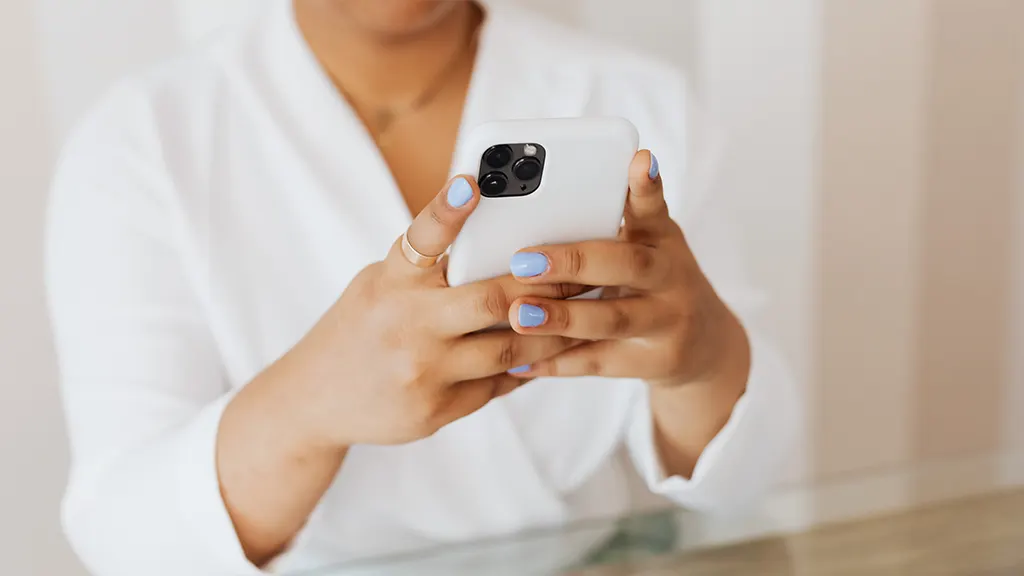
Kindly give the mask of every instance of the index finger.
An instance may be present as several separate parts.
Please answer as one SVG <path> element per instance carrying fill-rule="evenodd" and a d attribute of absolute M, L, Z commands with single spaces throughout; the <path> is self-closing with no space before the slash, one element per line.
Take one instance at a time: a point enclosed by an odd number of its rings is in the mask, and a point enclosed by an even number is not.
<path fill-rule="evenodd" d="M 511 275 L 501 277 L 437 291 L 438 297 L 436 304 L 442 313 L 438 315 L 438 331 L 452 336 L 459 336 L 476 332 L 499 325 L 507 321 L 510 308 L 517 299 L 524 297 L 531 297 L 557 299 L 566 299 L 581 295 L 592 288 L 580 285 L 565 283 L 553 283 L 534 285 L 527 285 L 517 280 Z"/>
<path fill-rule="evenodd" d="M 669 275 L 671 263 L 654 247 L 637 242 L 626 242 L 615 240 L 595 240 L 573 244 L 547 245 L 522 251 L 513 256 L 510 266 L 518 281 L 532 285 L 551 283 L 574 283 L 592 286 L 613 287 L 629 287 L 641 290 L 648 290 L 660 286 Z"/>
<path fill-rule="evenodd" d="M 444 254 L 460 232 L 464 224 L 479 202 L 480 194 L 474 179 L 469 176 L 461 175 L 452 179 L 446 186 L 416 217 L 406 232 L 406 237 L 410 246 L 417 252 L 428 257 L 438 257 Z M 402 252 L 400 240 L 393 247 L 387 258 L 388 262 L 398 269 L 410 272 L 421 270 L 406 260 Z M 439 263 L 427 270 L 441 269 Z"/>

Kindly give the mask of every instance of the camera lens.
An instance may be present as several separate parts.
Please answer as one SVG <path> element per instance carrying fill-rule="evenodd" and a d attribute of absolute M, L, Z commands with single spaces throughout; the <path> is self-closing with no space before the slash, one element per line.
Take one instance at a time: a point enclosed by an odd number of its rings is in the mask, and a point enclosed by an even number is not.
<path fill-rule="evenodd" d="M 509 163 L 513 154 L 511 148 L 506 145 L 498 145 L 487 150 L 484 155 L 484 161 L 491 169 L 500 169 Z"/>
<path fill-rule="evenodd" d="M 493 172 L 484 176 L 480 183 L 481 194 L 486 197 L 495 197 L 500 196 L 506 190 L 508 183 L 506 176 L 502 173 L 498 172 Z"/>
<path fill-rule="evenodd" d="M 541 172 L 541 164 L 538 159 L 531 157 L 527 157 L 517 161 L 513 168 L 513 173 L 517 179 L 524 181 L 532 180 L 539 176 Z"/>

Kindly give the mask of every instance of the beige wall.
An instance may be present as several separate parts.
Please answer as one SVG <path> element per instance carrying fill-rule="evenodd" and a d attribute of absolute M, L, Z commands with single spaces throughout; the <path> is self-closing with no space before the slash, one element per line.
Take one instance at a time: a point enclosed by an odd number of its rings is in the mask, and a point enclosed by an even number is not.
<path fill-rule="evenodd" d="M 997 479 L 999 460 L 1010 439 L 1003 437 L 1002 406 L 1008 399 L 1007 342 L 1015 295 L 1012 291 L 1017 195 L 1017 166 L 1024 152 L 1018 145 L 1017 121 L 1022 94 L 1020 87 L 1024 30 L 1024 5 L 1016 0 L 987 0 L 968 3 L 944 0 L 934 5 L 932 44 L 933 60 L 929 107 L 930 131 L 921 232 L 921 296 L 918 306 L 921 345 L 916 360 L 915 458 L 929 463 L 990 454 L 997 456 L 983 473 Z M 923 476 L 916 479 L 917 489 L 925 495 L 944 490 L 933 479 Z"/>
<path fill-rule="evenodd" d="M 814 383 L 818 391 L 813 416 L 814 480 L 823 481 L 859 471 L 878 469 L 904 462 L 910 453 L 909 422 L 913 401 L 910 389 L 916 345 L 915 313 L 919 292 L 916 273 L 919 256 L 918 236 L 927 121 L 925 108 L 929 61 L 929 0 L 910 0 L 893 4 L 833 0 L 825 6 L 820 212 L 817 232 L 819 243 L 819 290 L 817 302 L 818 364 Z"/>
<path fill-rule="evenodd" d="M 859 0 L 697 0 L 682 4 L 667 0 L 628 3 L 580 0 L 558 6 L 559 15 L 612 39 L 649 47 L 688 66 L 706 102 L 732 132 L 732 146 L 718 189 L 740 210 L 755 279 L 774 297 L 768 316 L 772 330 L 800 377 L 807 397 L 807 433 L 786 480 L 758 517 L 739 523 L 695 518 L 689 534 L 710 540 L 853 517 L 1024 482 L 1024 262 L 1024 90 L 1024 4 L 1016 0 L 907 0 L 899 2 L 866 2 Z M 690 25 L 660 19 L 632 30 L 593 24 L 637 21 L 638 15 L 660 14 L 671 8 L 693 15 Z M 668 47 L 650 39 L 653 33 L 671 37 L 694 30 L 692 39 Z"/>
<path fill-rule="evenodd" d="M 1011 0 L 910 0 L 894 3 L 831 0 L 825 4 L 820 244 L 819 357 L 813 436 L 817 515 L 829 518 L 992 488 L 1003 482 L 999 470 L 1020 457 L 1011 449 L 1013 429 L 1004 424 L 1024 382 L 1007 372 L 1013 299 L 1021 293 L 1011 291 L 1014 231 L 1023 223 L 1015 215 L 1020 192 L 1016 178 L 1023 157 L 1018 146 L 1022 75 L 1019 38 L 1024 36 L 1024 4 Z"/>
<path fill-rule="evenodd" d="M 713 540 L 843 518 L 1024 481 L 1024 171 L 1024 4 L 1018 0 L 901 0 L 897 2 L 850 0 L 522 0 L 607 38 L 658 51 L 688 69 L 706 102 L 734 137 L 717 187 L 739 211 L 755 280 L 773 296 L 766 320 L 805 388 L 808 430 L 786 480 L 758 516 L 740 523 L 694 518 L 687 536 Z M 0 68 L 5 74 L 0 106 L 0 228 L 4 278 L 0 285 L 0 376 L 9 393 L 0 404 L 0 557 L 6 573 L 75 575 L 78 570 L 59 534 L 55 510 L 67 462 L 39 281 L 39 257 L 43 191 L 54 148 L 68 127 L 107 82 L 213 30 L 220 19 L 248 0 L 121 0 L 95 0 L 76 8 L 61 0 L 7 0 L 0 3 Z"/>
<path fill-rule="evenodd" d="M 1004 463 L 1002 474 L 1006 481 L 1024 483 L 1024 440 L 1024 351 L 1024 286 L 1024 72 L 1021 72 L 1018 84 L 1018 113 L 1017 148 L 1018 152 L 1016 205 L 1014 212 L 1016 216 L 1014 265 L 1015 277 L 1011 292 L 1014 302 L 1009 337 L 1005 349 L 1010 386 L 1002 411 L 1002 421 L 1004 448 L 1017 456 L 1015 461 Z M 1024 64 L 1019 64 L 1020 68 L 1024 69 Z"/>

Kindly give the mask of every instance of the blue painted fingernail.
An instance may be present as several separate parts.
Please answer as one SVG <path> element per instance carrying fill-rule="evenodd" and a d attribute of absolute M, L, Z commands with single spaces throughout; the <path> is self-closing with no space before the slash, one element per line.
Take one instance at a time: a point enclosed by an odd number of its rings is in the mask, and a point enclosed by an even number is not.
<path fill-rule="evenodd" d="M 471 186 L 465 179 L 460 177 L 454 180 L 450 186 L 447 193 L 447 200 L 450 206 L 454 208 L 460 208 L 466 205 L 473 197 L 473 191 Z"/>
<path fill-rule="evenodd" d="M 650 161 L 649 178 L 652 180 L 656 180 L 660 173 L 660 168 L 659 163 L 655 155 L 652 152 L 650 155 Z"/>
<path fill-rule="evenodd" d="M 531 367 L 530 365 L 525 365 L 509 370 L 508 373 L 514 375 L 518 374 L 522 374 L 530 371 Z"/>
<path fill-rule="evenodd" d="M 547 271 L 549 267 L 549 263 L 547 258 L 544 254 L 523 252 L 515 254 L 511 259 L 510 268 L 512 274 L 517 277 L 535 277 L 540 275 Z"/>
<path fill-rule="evenodd" d="M 519 325 L 525 328 L 532 328 L 540 326 L 546 321 L 546 312 L 541 308 L 537 306 L 528 304 L 524 304 L 519 307 L 518 316 Z"/>

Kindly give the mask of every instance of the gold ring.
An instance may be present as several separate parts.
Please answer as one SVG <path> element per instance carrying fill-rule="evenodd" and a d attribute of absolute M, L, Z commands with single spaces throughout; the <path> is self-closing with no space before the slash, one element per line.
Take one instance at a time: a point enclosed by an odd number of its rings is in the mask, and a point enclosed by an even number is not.
<path fill-rule="evenodd" d="M 416 250 L 410 243 L 406 233 L 402 237 L 401 246 L 403 255 L 409 263 L 419 268 L 430 268 L 437 264 L 443 255 L 429 256 L 423 254 Z"/>

